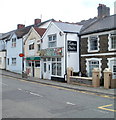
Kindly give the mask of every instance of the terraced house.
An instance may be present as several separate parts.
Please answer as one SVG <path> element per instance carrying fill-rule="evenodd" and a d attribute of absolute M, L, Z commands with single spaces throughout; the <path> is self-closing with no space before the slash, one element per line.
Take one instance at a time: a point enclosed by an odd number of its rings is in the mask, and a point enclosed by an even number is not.
<path fill-rule="evenodd" d="M 101 83 L 103 83 L 103 76 L 104 78 L 103 72 L 105 68 L 110 68 L 112 71 L 112 79 L 116 80 L 116 22 L 115 24 L 116 18 L 116 14 L 110 16 L 110 9 L 104 5 L 103 4 L 99 4 L 98 11 L 98 17 L 91 22 L 90 23 L 88 26 L 82 28 L 81 31 L 80 35 L 81 37 L 81 72 L 83 76 L 87 76 L 91 77 L 92 76 L 92 72 L 93 68 L 99 68 L 101 72 Z"/>

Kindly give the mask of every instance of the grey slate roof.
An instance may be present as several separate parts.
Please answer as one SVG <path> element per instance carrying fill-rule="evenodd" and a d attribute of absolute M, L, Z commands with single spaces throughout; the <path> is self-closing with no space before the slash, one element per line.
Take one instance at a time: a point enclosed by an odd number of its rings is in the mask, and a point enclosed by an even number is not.
<path fill-rule="evenodd" d="M 82 25 L 74 24 L 70 23 L 58 22 L 54 22 L 54 24 L 64 32 L 68 32 L 71 33 L 69 32 L 74 33 L 79 33 L 80 29 L 81 29 Z"/>
<path fill-rule="evenodd" d="M 113 21 L 116 21 L 116 14 L 114 15 L 110 15 L 112 16 L 105 17 L 101 19 L 97 19 L 87 27 L 86 26 L 83 30 L 82 28 L 80 33 L 81 35 L 86 34 L 97 32 L 108 30 L 116 29 L 116 23 Z"/>

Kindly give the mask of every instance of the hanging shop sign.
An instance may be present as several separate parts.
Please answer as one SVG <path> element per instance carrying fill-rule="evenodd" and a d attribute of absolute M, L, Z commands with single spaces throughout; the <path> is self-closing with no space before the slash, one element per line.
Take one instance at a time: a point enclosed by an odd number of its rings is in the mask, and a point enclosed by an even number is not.
<path fill-rule="evenodd" d="M 26 60 L 33 61 L 40 61 L 40 57 L 27 57 Z"/>
<path fill-rule="evenodd" d="M 63 56 L 63 48 L 50 48 L 46 49 L 40 51 L 40 56 L 54 57 L 55 56 Z"/>
<path fill-rule="evenodd" d="M 68 46 L 67 44 L 68 48 L 68 51 L 76 52 L 77 50 L 77 41 L 68 41 Z"/>

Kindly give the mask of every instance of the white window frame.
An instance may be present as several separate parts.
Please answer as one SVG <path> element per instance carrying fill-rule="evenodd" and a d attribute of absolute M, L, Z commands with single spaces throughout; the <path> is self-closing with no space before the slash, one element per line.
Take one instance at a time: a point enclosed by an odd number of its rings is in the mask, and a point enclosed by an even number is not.
<path fill-rule="evenodd" d="M 35 49 L 35 39 L 31 40 L 29 40 L 28 43 L 28 49 L 29 51 L 33 51 Z M 29 49 L 30 44 L 31 46 L 34 45 L 33 47 L 34 47 L 33 49 Z"/>
<path fill-rule="evenodd" d="M 16 58 L 13 58 L 12 57 L 12 65 L 16 65 Z M 14 62 L 13 59 L 15 60 Z"/>
<path fill-rule="evenodd" d="M 95 35 L 92 35 L 88 37 L 88 52 L 98 52 L 99 51 L 99 36 Z M 90 50 L 90 42 L 91 38 L 90 40 L 91 37 L 97 37 L 97 44 L 98 42 L 97 47 L 98 49 L 96 50 Z"/>
<path fill-rule="evenodd" d="M 52 72 L 51 73 L 52 76 L 56 76 L 61 77 L 62 75 L 62 57 L 61 59 L 60 57 L 61 61 L 56 60 L 59 58 L 55 58 L 54 57 L 55 61 L 52 61 L 52 65 L 53 64 L 55 63 L 56 65 L 56 69 L 55 73 L 57 74 L 53 75 Z M 58 75 L 57 72 L 58 72 L 57 69 L 57 64 L 60 63 L 61 65 L 61 75 Z"/>
<path fill-rule="evenodd" d="M 53 48 L 57 46 L 57 34 L 50 34 L 52 35 L 48 35 L 48 46 L 49 48 Z M 52 43 L 55 42 L 55 46 L 51 46 L 50 44 Z M 56 36 L 56 39 L 54 41 L 53 37 Z M 52 37 L 51 41 L 50 39 L 49 41 L 49 37 Z"/>
<path fill-rule="evenodd" d="M 87 74 L 86 72 L 87 76 L 89 76 L 89 61 L 99 61 L 99 70 L 101 71 L 102 70 L 101 65 L 102 67 L 102 61 L 101 63 L 102 58 L 87 58 L 86 61 L 86 70 Z M 100 78 L 102 76 L 100 71 Z"/>
<path fill-rule="evenodd" d="M 108 68 L 110 68 L 111 70 L 113 69 L 111 68 L 111 63 L 112 61 L 116 61 L 116 57 L 112 57 L 112 58 L 107 58 L 108 61 L 107 66 L 108 66 Z M 111 77 L 114 78 L 114 76 Z M 112 71 L 112 72 L 114 72 Z"/>
<path fill-rule="evenodd" d="M 109 44 L 108 49 L 109 51 L 113 51 L 116 50 L 116 49 L 113 49 L 112 47 L 112 43 L 111 45 L 112 41 L 111 43 L 112 38 L 111 40 L 111 34 L 112 34 L 114 33 L 110 33 L 108 37 L 108 46 Z"/>
<path fill-rule="evenodd" d="M 16 38 L 12 38 L 12 47 L 16 47 Z"/>

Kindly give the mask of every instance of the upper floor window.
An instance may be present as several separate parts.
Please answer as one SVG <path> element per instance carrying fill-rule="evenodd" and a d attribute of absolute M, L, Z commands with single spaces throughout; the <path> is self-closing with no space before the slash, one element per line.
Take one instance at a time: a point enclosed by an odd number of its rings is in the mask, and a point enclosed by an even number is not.
<path fill-rule="evenodd" d="M 12 38 L 12 47 L 16 47 L 16 38 Z"/>
<path fill-rule="evenodd" d="M 12 58 L 12 65 L 16 65 L 16 58 Z"/>
<path fill-rule="evenodd" d="M 40 51 L 40 44 L 37 45 L 38 51 Z"/>
<path fill-rule="evenodd" d="M 33 50 L 34 48 L 34 43 L 33 43 L 29 45 L 29 50 Z"/>
<path fill-rule="evenodd" d="M 110 50 L 116 50 L 116 34 L 112 34 L 110 37 Z"/>
<path fill-rule="evenodd" d="M 49 35 L 48 38 L 48 47 L 56 47 L 56 43 L 57 39 L 56 34 L 52 35 Z"/>
<path fill-rule="evenodd" d="M 98 37 L 96 36 L 91 36 L 89 37 L 88 46 L 88 52 L 97 52 L 99 50 L 98 45 Z"/>

